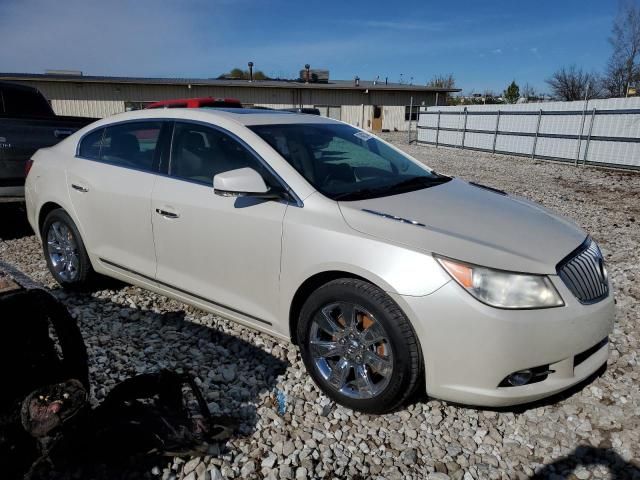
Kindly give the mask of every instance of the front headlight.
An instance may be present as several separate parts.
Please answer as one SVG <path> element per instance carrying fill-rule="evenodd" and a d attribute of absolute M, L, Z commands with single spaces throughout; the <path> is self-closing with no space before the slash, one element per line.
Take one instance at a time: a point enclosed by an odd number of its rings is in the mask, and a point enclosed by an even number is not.
<path fill-rule="evenodd" d="M 506 309 L 525 309 L 546 308 L 563 306 L 564 302 L 548 277 L 544 275 L 523 274 L 497 270 L 440 257 L 435 258 L 454 280 L 479 301 L 494 307 Z"/>

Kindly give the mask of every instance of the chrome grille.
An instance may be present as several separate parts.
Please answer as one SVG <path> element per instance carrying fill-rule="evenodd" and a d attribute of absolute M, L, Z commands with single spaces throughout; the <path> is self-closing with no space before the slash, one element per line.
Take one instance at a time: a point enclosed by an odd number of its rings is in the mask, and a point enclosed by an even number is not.
<path fill-rule="evenodd" d="M 602 254 L 596 242 L 588 238 L 579 248 L 558 264 L 557 271 L 560 277 L 569 289 L 581 303 L 586 304 L 594 303 L 604 298 L 608 295 L 608 286 L 607 275 Z"/>

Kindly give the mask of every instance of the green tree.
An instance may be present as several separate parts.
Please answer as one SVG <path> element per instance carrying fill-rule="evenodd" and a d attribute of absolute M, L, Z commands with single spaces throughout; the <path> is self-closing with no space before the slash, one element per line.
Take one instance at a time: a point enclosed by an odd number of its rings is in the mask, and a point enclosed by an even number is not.
<path fill-rule="evenodd" d="M 516 103 L 520 96 L 520 90 L 514 79 L 511 83 L 503 93 L 503 97 L 507 103 Z"/>
<path fill-rule="evenodd" d="M 233 68 L 232 70 L 219 76 L 218 79 L 238 79 L 249 80 L 249 71 L 238 68 Z M 264 72 L 256 69 L 253 73 L 253 80 L 269 80 L 269 78 Z"/>

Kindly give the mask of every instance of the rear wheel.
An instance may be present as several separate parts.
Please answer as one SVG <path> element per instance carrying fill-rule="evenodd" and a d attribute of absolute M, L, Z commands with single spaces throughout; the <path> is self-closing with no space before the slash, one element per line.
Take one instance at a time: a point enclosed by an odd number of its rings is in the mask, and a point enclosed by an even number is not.
<path fill-rule="evenodd" d="M 422 360 L 420 348 L 414 331 L 405 315 L 387 294 L 373 285 L 357 279 L 339 279 L 326 284 L 314 292 L 305 303 L 300 314 L 297 333 L 302 356 L 307 369 L 318 386 L 330 397 L 344 406 L 369 413 L 384 413 L 398 407 L 414 392 L 422 374 Z"/>
<path fill-rule="evenodd" d="M 46 217 L 43 223 L 42 231 L 43 249 L 48 268 L 55 279 L 62 287 L 69 289 L 80 289 L 87 285 L 93 274 L 93 270 L 87 253 L 79 232 L 73 221 L 63 209 L 57 209 L 50 212 Z"/>

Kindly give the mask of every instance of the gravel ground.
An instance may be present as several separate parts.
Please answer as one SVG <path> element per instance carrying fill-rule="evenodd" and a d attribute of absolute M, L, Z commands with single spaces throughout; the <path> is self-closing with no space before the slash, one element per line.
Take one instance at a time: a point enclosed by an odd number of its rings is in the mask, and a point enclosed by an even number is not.
<path fill-rule="evenodd" d="M 388 133 L 385 137 L 440 172 L 489 185 L 535 200 L 577 222 L 594 236 L 605 252 L 617 302 L 616 324 L 611 337 L 611 353 L 606 373 L 566 395 L 524 408 L 500 411 L 466 408 L 423 397 L 391 415 L 373 416 L 353 412 L 333 404 L 318 390 L 306 374 L 297 348 L 172 300 L 130 286 L 114 285 L 87 295 L 66 294 L 56 287 L 47 271 L 38 243 L 16 207 L 0 204 L 0 257 L 51 288 L 78 319 L 90 354 L 93 402 L 99 402 L 114 384 L 134 374 L 165 367 L 194 373 L 215 413 L 241 417 L 241 432 L 221 449 L 204 458 L 167 459 L 144 476 L 193 480 L 231 478 L 304 479 L 308 478 L 355 479 L 469 479 L 578 478 L 640 478 L 640 395 L 638 366 L 640 278 L 640 174 L 583 168 L 513 157 L 406 144 L 406 135 Z"/>

